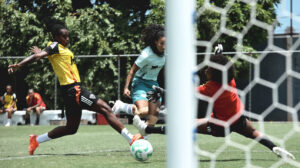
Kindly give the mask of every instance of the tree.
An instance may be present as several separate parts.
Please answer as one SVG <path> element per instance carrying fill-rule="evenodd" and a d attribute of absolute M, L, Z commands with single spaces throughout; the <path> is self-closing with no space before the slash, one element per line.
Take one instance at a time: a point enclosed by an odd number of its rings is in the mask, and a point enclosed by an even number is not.
<path fill-rule="evenodd" d="M 35 45 L 44 48 L 51 39 L 51 36 L 45 30 L 44 19 L 48 17 L 53 17 L 64 22 L 70 32 L 70 49 L 77 55 L 126 54 L 139 53 L 144 46 L 140 41 L 140 32 L 147 25 L 152 23 L 165 24 L 164 16 L 165 2 L 162 0 L 98 0 L 92 1 L 86 0 L 82 1 L 76 0 L 51 0 L 47 1 L 33 0 L 0 0 L 0 36 L 2 37 L 0 41 L 0 56 L 30 55 L 28 48 Z M 53 91 L 55 78 L 54 74 L 48 60 L 44 59 L 39 62 L 25 67 L 14 76 L 7 76 L 7 65 L 20 60 L 9 59 L 4 61 L 0 60 L 0 71 L 5 79 L 1 79 L 0 86 L 3 92 L 4 85 L 8 83 L 15 83 L 21 105 L 28 88 L 32 87 L 41 92 L 49 108 L 53 108 L 53 101 L 54 95 Z M 117 98 L 117 91 L 116 87 L 117 81 L 117 59 L 107 58 L 98 58 L 90 59 L 83 58 L 81 59 L 76 59 L 84 86 L 106 100 L 113 100 Z M 217 13 L 207 10 L 197 19 L 197 38 L 200 40 L 209 40 L 215 35 L 219 28 L 221 16 Z M 241 31 L 245 25 L 249 20 L 250 10 L 250 6 L 240 1 L 235 1 L 232 7 L 227 14 L 227 28 L 236 31 Z M 272 24 L 276 18 L 274 5 L 278 4 L 279 0 L 262 0 L 257 2 L 257 14 L 256 18 L 267 23 Z M 267 33 L 254 26 L 244 38 L 243 44 L 247 50 L 254 50 L 254 47 L 258 40 L 264 41 L 267 37 Z M 223 44 L 226 51 L 234 51 L 236 42 L 233 38 L 223 35 L 216 41 Z M 124 82 L 126 74 L 134 59 L 122 60 L 122 82 Z M 224 7 L 230 0 L 210 0 L 211 4 L 217 6 Z M 240 73 L 247 74 L 243 69 L 247 69 L 248 64 L 240 61 L 236 64 Z M 197 0 L 197 8 L 203 6 L 204 0 Z M 205 50 L 198 48 L 199 53 Z"/>
<path fill-rule="evenodd" d="M 226 17 L 226 28 L 233 31 L 238 32 L 242 32 L 250 21 L 251 6 L 241 1 L 236 1 L 231 7 L 228 11 Z M 210 10 L 205 10 L 202 14 L 197 21 L 197 37 L 199 40 L 210 41 L 216 34 L 220 30 L 221 20 L 221 14 Z M 256 26 L 252 26 L 243 38 L 243 51 L 248 52 L 253 52 L 260 45 L 267 40 L 268 32 L 264 29 L 260 28 Z M 281 1 L 278 0 L 262 0 L 256 2 L 256 19 L 266 23 L 272 25 L 276 20 L 275 6 Z M 236 51 L 237 43 L 237 39 L 231 36 L 225 35 L 227 34 L 222 34 L 217 40 L 213 46 L 219 43 L 223 44 L 224 51 Z M 238 79 L 248 79 L 249 69 L 249 63 L 245 61 L 239 60 L 235 62 L 237 74 L 236 74 Z M 223 8 L 229 3 L 229 0 L 211 0 L 211 5 Z M 198 9 L 204 5 L 204 0 L 198 0 L 197 5 Z M 197 52 L 205 52 L 205 49 L 199 47 Z M 255 58 L 259 55 L 255 54 L 250 55 Z"/>

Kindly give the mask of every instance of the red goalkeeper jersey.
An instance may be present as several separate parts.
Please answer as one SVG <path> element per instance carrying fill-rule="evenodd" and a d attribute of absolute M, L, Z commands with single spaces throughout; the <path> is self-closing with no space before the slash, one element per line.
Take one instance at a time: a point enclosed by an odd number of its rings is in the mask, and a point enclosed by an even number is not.
<path fill-rule="evenodd" d="M 40 103 L 40 107 L 41 106 L 46 108 L 46 106 L 42 99 L 42 98 L 39 93 L 37 93 L 35 92 L 32 98 L 32 100 L 29 95 L 27 95 L 26 100 L 27 104 L 29 107 L 34 106 L 35 106 L 35 105 Z"/>
<path fill-rule="evenodd" d="M 236 84 L 234 79 L 232 79 L 230 83 L 227 84 L 233 88 L 229 91 L 225 89 L 216 100 L 215 100 L 213 108 L 213 112 L 211 113 L 211 117 L 214 118 L 224 121 L 228 121 L 229 119 L 235 115 L 237 115 L 236 121 L 242 113 L 242 111 L 244 107 L 237 93 Z M 207 83 L 198 87 L 197 90 L 202 94 L 211 97 L 221 88 L 221 84 L 214 81 L 208 81 Z"/>

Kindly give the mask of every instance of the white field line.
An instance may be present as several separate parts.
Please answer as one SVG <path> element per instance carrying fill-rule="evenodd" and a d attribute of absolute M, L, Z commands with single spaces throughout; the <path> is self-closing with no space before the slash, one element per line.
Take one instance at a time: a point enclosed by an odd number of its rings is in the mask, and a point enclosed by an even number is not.
<path fill-rule="evenodd" d="M 37 158 L 46 157 L 66 155 L 66 156 L 71 155 L 89 154 L 95 153 L 99 153 L 116 152 L 125 152 L 125 150 L 115 149 L 109 149 L 105 150 L 99 150 L 95 151 L 79 152 L 74 153 L 58 154 L 44 154 L 29 156 L 31 155 L 26 156 L 10 157 L 6 157 L 0 158 L 0 161 L 9 160 L 27 159 Z M 129 153 L 129 148 L 128 151 Z"/>

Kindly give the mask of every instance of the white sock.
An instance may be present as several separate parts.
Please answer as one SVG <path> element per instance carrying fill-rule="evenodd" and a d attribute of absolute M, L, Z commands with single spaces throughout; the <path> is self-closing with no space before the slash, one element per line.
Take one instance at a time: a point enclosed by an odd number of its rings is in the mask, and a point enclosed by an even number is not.
<path fill-rule="evenodd" d="M 133 104 L 131 104 L 123 103 L 120 108 L 122 109 L 122 111 L 126 112 L 128 114 L 133 115 L 132 108 L 133 108 Z"/>
<path fill-rule="evenodd" d="M 131 141 L 133 137 L 133 135 L 125 128 L 123 128 L 121 132 L 121 135 L 129 142 L 127 143 L 131 143 Z"/>
<path fill-rule="evenodd" d="M 11 119 L 9 117 L 7 120 L 7 123 L 11 124 Z"/>
<path fill-rule="evenodd" d="M 49 138 L 48 133 L 44 133 L 44 134 L 38 136 L 37 139 L 36 139 L 39 144 L 47 141 L 51 140 L 51 138 Z"/>

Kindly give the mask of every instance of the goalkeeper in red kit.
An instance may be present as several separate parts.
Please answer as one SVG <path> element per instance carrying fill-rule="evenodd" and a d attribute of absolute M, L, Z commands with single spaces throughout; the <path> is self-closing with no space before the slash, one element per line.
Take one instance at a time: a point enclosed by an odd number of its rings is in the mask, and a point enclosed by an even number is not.
<path fill-rule="evenodd" d="M 208 97 L 212 97 L 216 94 L 220 95 L 214 100 L 213 110 L 210 118 L 202 118 L 196 120 L 197 124 L 196 132 L 198 133 L 211 135 L 217 137 L 224 137 L 231 133 L 231 132 L 235 132 L 248 138 L 255 139 L 261 144 L 268 148 L 278 156 L 282 157 L 286 157 L 292 159 L 296 159 L 293 155 L 284 149 L 277 146 L 264 135 L 259 131 L 255 129 L 253 125 L 243 114 L 244 107 L 237 93 L 236 85 L 234 77 L 234 66 L 226 57 L 222 55 L 222 45 L 217 46 L 215 55 L 211 56 L 210 61 L 211 62 L 224 66 L 228 64 L 231 64 L 228 69 L 226 69 L 227 76 L 227 80 L 223 80 L 223 75 L 222 71 L 213 67 L 209 67 L 205 70 L 205 74 L 208 82 L 196 88 L 197 92 L 203 95 Z M 139 130 L 142 135 L 153 133 L 165 134 L 166 130 L 165 126 L 157 127 L 147 126 L 138 116 L 134 116 L 134 124 Z M 148 93 L 148 98 L 154 101 L 158 100 L 163 94 L 164 90 L 161 88 L 156 88 L 154 92 Z M 221 90 L 223 81 L 225 81 L 228 88 Z"/>

